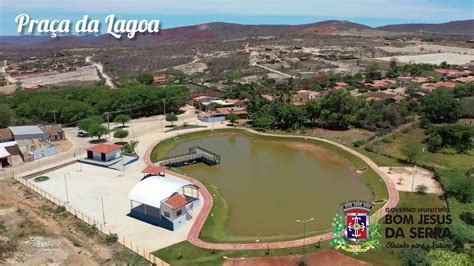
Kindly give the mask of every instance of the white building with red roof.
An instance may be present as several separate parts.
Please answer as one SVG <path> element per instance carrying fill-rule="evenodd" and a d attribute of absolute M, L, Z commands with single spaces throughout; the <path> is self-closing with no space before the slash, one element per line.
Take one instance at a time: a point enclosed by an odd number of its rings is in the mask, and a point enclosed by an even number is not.
<path fill-rule="evenodd" d="M 142 221 L 165 228 L 172 231 L 176 230 L 186 223 L 187 221 L 192 219 L 193 209 L 200 205 L 198 187 L 186 180 L 176 177 L 171 174 L 163 167 L 155 167 L 151 166 L 146 168 L 143 172 L 149 174 L 139 182 L 132 190 L 129 195 L 130 204 L 131 210 L 129 216 L 133 217 Z"/>
<path fill-rule="evenodd" d="M 90 147 L 86 149 L 87 153 L 87 159 L 95 161 L 103 162 L 107 162 L 118 159 L 122 156 L 121 153 L 122 146 L 114 144 L 99 144 Z"/>

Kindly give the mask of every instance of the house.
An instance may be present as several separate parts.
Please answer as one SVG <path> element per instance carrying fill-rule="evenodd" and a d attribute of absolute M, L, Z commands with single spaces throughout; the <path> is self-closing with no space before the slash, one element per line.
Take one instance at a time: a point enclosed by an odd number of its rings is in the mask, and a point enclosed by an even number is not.
<path fill-rule="evenodd" d="M 160 75 L 158 76 L 154 76 L 154 78 L 153 83 L 156 84 L 164 84 L 168 83 L 168 79 L 166 75 Z"/>
<path fill-rule="evenodd" d="M 453 81 L 457 83 L 473 83 L 474 81 L 474 76 L 470 76 L 466 77 L 463 77 L 454 79 Z"/>
<path fill-rule="evenodd" d="M 473 73 L 469 70 L 465 70 L 449 69 L 436 69 L 435 72 L 441 74 L 446 79 L 453 79 L 471 75 Z"/>
<path fill-rule="evenodd" d="M 17 165 L 23 163 L 23 159 L 22 154 L 18 146 L 16 141 L 9 141 L 11 142 L 6 142 L 0 143 L 0 169 L 4 168 L 11 165 L 12 166 Z"/>
<path fill-rule="evenodd" d="M 193 217 L 193 209 L 199 206 L 200 202 L 199 197 L 198 187 L 186 180 L 176 177 L 165 171 L 163 176 L 151 175 L 141 180 L 132 190 L 129 195 L 130 205 L 131 209 L 129 215 L 130 216 L 150 224 L 158 226 L 173 231 L 177 230 Z"/>
<path fill-rule="evenodd" d="M 277 96 L 267 95 L 261 95 L 262 97 L 269 101 L 273 101 L 277 99 Z"/>
<path fill-rule="evenodd" d="M 369 101 L 382 101 L 399 102 L 406 97 L 403 96 L 398 94 L 381 92 L 373 92 L 375 93 L 371 93 L 367 94 L 366 100 Z"/>
<path fill-rule="evenodd" d="M 226 117 L 226 115 L 222 113 L 215 111 L 209 111 L 205 112 L 201 112 L 198 116 L 198 119 L 203 122 L 208 123 L 222 122 L 225 121 Z"/>
<path fill-rule="evenodd" d="M 5 142 L 13 141 L 14 140 L 13 135 L 9 128 L 0 128 L 0 143 Z"/>
<path fill-rule="evenodd" d="M 318 99 L 322 97 L 322 93 L 320 92 L 313 91 L 309 90 L 300 90 L 296 92 L 298 93 L 293 94 L 292 97 L 292 103 L 294 103 L 296 105 L 304 105 L 309 101 Z M 297 104 L 300 103 L 302 104 Z"/>
<path fill-rule="evenodd" d="M 458 84 L 452 81 L 444 81 L 442 82 L 430 83 L 422 84 L 422 88 L 421 90 L 426 93 L 431 92 L 438 88 L 442 87 L 452 89 L 454 89 L 456 86 Z"/>
<path fill-rule="evenodd" d="M 348 87 L 349 85 L 347 83 L 343 82 L 336 82 L 334 88 L 332 88 L 336 90 L 343 89 L 344 89 Z"/>
<path fill-rule="evenodd" d="M 86 149 L 87 153 L 87 159 L 90 160 L 101 162 L 107 162 L 121 158 L 122 156 L 121 152 L 122 146 L 114 144 L 100 144 L 92 146 Z"/>
<path fill-rule="evenodd" d="M 56 141 L 65 140 L 65 134 L 61 126 L 57 125 L 45 125 L 47 126 L 43 126 L 39 127 L 48 135 L 49 140 L 53 142 Z"/>
<path fill-rule="evenodd" d="M 199 107 L 201 107 L 198 109 L 205 111 L 214 111 L 217 109 L 215 108 L 224 107 L 233 107 L 234 105 L 234 103 L 225 101 L 226 100 L 222 100 L 218 99 L 220 100 L 214 100 L 202 102 L 201 103 Z"/>
<path fill-rule="evenodd" d="M 248 114 L 247 110 L 243 107 L 225 107 L 221 108 L 217 108 L 216 110 L 217 112 L 226 116 L 232 113 L 237 115 L 239 119 L 248 119 Z"/>
<path fill-rule="evenodd" d="M 397 81 L 400 86 L 405 86 L 411 83 L 412 81 L 413 83 L 414 78 L 410 76 L 401 76 L 396 78 Z"/>
<path fill-rule="evenodd" d="M 375 90 L 381 90 L 386 89 L 390 87 L 396 86 L 397 82 L 394 80 L 388 79 L 384 79 L 382 80 L 374 80 L 370 83 L 366 83 L 365 85 L 370 88 L 368 89 Z"/>
<path fill-rule="evenodd" d="M 42 130 L 37 126 L 17 126 L 13 127 L 9 127 L 10 130 L 13 136 L 15 141 L 24 140 L 31 140 L 33 139 L 48 140 L 48 135 Z"/>

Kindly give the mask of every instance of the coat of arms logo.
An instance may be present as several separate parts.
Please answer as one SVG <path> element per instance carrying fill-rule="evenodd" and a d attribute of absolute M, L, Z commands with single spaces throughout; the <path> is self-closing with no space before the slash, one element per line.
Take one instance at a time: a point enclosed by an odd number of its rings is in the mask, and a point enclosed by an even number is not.
<path fill-rule="evenodd" d="M 378 230 L 380 226 L 373 218 L 372 222 L 370 214 L 373 206 L 369 203 L 364 201 L 351 201 L 342 205 L 343 209 L 343 214 L 337 213 L 332 224 L 334 228 L 332 233 L 336 237 L 331 241 L 331 246 L 335 248 L 356 254 L 380 247 L 379 239 L 381 236 Z"/>

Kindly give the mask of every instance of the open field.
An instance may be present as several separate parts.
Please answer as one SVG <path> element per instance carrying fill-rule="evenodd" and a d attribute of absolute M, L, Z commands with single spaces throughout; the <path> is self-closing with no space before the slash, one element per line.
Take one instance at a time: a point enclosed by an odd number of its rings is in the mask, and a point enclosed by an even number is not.
<path fill-rule="evenodd" d="M 421 44 L 409 45 L 403 47 L 385 46 L 377 47 L 383 50 L 391 53 L 395 53 L 406 54 L 404 53 L 413 54 L 419 54 L 420 52 L 437 53 L 452 53 L 457 54 L 474 55 L 474 49 L 470 48 L 450 46 L 441 45 L 437 45 L 424 43 L 419 43 Z"/>
<path fill-rule="evenodd" d="M 375 145 L 372 145 L 374 152 L 394 158 L 403 158 L 401 150 L 404 146 L 417 143 L 423 143 L 426 137 L 424 129 L 416 128 L 405 132 L 396 134 L 393 136 L 386 138 Z M 426 146 L 423 153 L 422 152 L 417 160 L 417 164 L 429 165 L 434 167 L 458 169 L 464 171 L 473 166 L 474 157 L 472 153 L 462 154 L 454 154 L 432 153 L 427 151 Z"/>
<path fill-rule="evenodd" d="M 460 65 L 468 63 L 474 60 L 474 55 L 470 55 L 450 53 L 434 53 L 430 54 L 406 55 L 395 56 L 391 56 L 375 58 L 376 60 L 389 61 L 395 58 L 398 62 L 405 63 L 420 63 L 435 64 L 439 64 L 445 62 L 449 64 L 453 64 Z"/>
<path fill-rule="evenodd" d="M 61 73 L 49 72 L 37 74 L 24 74 L 15 78 L 22 83 L 22 86 L 27 88 L 37 86 L 55 85 L 68 84 L 75 84 L 83 82 L 88 82 L 92 84 L 100 80 L 97 74 L 97 70 L 95 66 L 88 66 L 79 67 L 76 71 Z"/>

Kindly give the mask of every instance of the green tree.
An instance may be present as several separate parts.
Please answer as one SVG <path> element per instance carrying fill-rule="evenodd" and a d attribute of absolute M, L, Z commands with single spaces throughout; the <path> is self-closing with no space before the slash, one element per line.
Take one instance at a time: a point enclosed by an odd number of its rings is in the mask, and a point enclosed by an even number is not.
<path fill-rule="evenodd" d="M 368 81 L 377 80 L 382 78 L 382 72 L 380 71 L 380 67 L 376 64 L 371 64 L 366 70 L 365 76 Z"/>
<path fill-rule="evenodd" d="M 472 261 L 469 255 L 468 254 L 458 253 L 445 249 L 434 249 L 429 252 L 429 256 L 430 262 L 432 266 L 451 266 L 472 265 Z"/>
<path fill-rule="evenodd" d="M 241 74 L 240 71 L 236 70 L 227 70 L 225 73 L 226 78 L 228 82 L 232 83 L 233 82 L 237 79 L 240 78 Z"/>
<path fill-rule="evenodd" d="M 94 124 L 90 125 L 87 131 L 89 135 L 93 137 L 97 137 L 100 140 L 102 136 L 108 133 L 108 129 L 103 126 L 99 124 Z"/>
<path fill-rule="evenodd" d="M 420 194 L 426 194 L 426 193 L 428 189 L 429 188 L 425 185 L 422 184 L 418 185 L 415 189 L 416 192 Z"/>
<path fill-rule="evenodd" d="M 444 88 L 440 88 L 427 95 L 422 99 L 421 108 L 422 114 L 430 120 L 430 121 L 439 123 L 456 121 L 460 115 L 460 104 L 451 91 Z"/>
<path fill-rule="evenodd" d="M 306 105 L 306 111 L 308 119 L 314 123 L 319 117 L 321 112 L 321 106 L 319 101 L 311 100 Z"/>
<path fill-rule="evenodd" d="M 444 177 L 445 183 L 445 192 L 447 196 L 455 197 L 459 201 L 463 203 L 469 203 L 473 201 L 474 195 L 474 183 L 471 177 L 466 177 L 463 173 L 453 172 L 448 172 L 450 173 L 444 174 L 445 178 Z"/>
<path fill-rule="evenodd" d="M 234 124 L 238 119 L 238 116 L 234 113 L 229 113 L 231 114 L 227 115 L 227 118 L 231 123 L 233 126 Z"/>
<path fill-rule="evenodd" d="M 421 144 L 409 144 L 405 146 L 404 146 L 401 151 L 402 153 L 406 158 L 409 163 L 415 163 L 421 153 L 423 148 Z"/>
<path fill-rule="evenodd" d="M 138 81 L 143 84 L 152 84 L 154 80 L 154 76 L 153 75 L 148 73 L 143 73 L 145 74 L 142 74 L 137 77 L 137 81 Z"/>
<path fill-rule="evenodd" d="M 87 118 L 82 120 L 78 122 L 78 128 L 87 132 L 89 132 L 89 128 L 94 125 L 100 125 L 103 123 L 103 119 L 100 117 L 93 117 L 91 118 Z"/>
<path fill-rule="evenodd" d="M 129 122 L 131 119 L 131 117 L 127 115 L 123 114 L 122 114 L 115 117 L 114 122 L 117 123 L 121 123 L 123 128 L 124 126 L 125 128 L 125 123 Z"/>
<path fill-rule="evenodd" d="M 399 256 L 403 263 L 403 265 L 413 266 L 422 265 L 430 265 L 428 256 L 427 252 L 423 249 L 417 249 L 407 248 L 401 250 Z"/>
<path fill-rule="evenodd" d="M 178 121 L 178 117 L 177 115 L 173 113 L 170 113 L 166 115 L 166 121 L 171 122 L 172 127 L 173 125 L 173 123 L 177 121 Z"/>
<path fill-rule="evenodd" d="M 114 138 L 122 139 L 126 138 L 129 134 L 129 132 L 127 130 L 119 129 L 115 131 L 113 137 L 114 135 Z"/>

